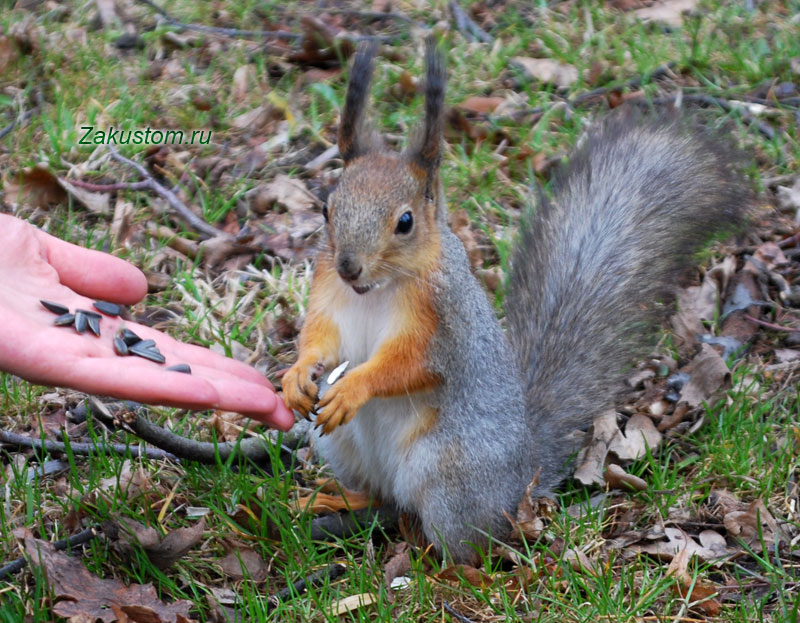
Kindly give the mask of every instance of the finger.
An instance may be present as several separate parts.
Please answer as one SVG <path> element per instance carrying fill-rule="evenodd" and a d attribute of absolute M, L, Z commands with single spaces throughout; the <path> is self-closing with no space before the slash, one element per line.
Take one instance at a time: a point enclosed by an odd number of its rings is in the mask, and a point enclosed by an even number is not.
<path fill-rule="evenodd" d="M 107 300 L 123 304 L 132 304 L 142 299 L 147 294 L 147 283 L 144 274 L 132 264 L 109 254 L 73 245 L 34 228 L 36 235 L 46 254 L 48 261 L 58 273 L 61 283 L 82 295 L 90 298 Z"/>
<path fill-rule="evenodd" d="M 221 375 L 216 378 L 204 377 L 205 370 L 198 374 L 185 374 L 172 371 L 148 361 L 132 358 L 117 359 L 95 358 L 78 360 L 66 380 L 68 385 L 89 393 L 104 394 L 151 404 L 158 404 L 198 410 L 214 408 L 240 413 L 286 431 L 294 424 L 294 418 L 273 391 L 261 385 Z"/>

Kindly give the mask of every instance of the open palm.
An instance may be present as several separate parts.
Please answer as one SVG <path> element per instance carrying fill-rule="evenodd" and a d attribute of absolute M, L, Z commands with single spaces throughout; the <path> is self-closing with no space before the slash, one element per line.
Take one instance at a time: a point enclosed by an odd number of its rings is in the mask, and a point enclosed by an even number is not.
<path fill-rule="evenodd" d="M 125 304 L 135 303 L 147 293 L 145 276 L 131 264 L 107 254 L 82 248 L 57 239 L 14 217 L 0 214 L 0 369 L 39 384 L 71 387 L 88 393 L 108 395 L 142 402 L 195 409 L 216 408 L 239 412 L 281 429 L 291 428 L 293 415 L 275 394 L 272 385 L 256 369 L 198 346 L 181 343 L 156 330 L 118 318 L 102 315 L 100 337 L 53 325 L 54 315 L 40 304 L 41 299 L 56 301 L 73 309 L 93 310 L 92 300 L 99 299 Z M 113 336 L 123 324 L 144 339 L 153 339 L 167 361 L 162 365 L 137 357 L 120 357 L 113 350 Z M 191 366 L 192 375 L 166 370 L 167 366 L 184 362 Z"/>

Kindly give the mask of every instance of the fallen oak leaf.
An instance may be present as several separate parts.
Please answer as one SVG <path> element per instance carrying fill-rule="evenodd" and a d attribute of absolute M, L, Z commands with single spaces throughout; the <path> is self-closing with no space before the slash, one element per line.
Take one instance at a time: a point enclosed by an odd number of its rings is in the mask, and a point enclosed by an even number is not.
<path fill-rule="evenodd" d="M 684 548 L 673 558 L 667 570 L 667 575 L 675 578 L 677 582 L 676 589 L 679 595 L 692 605 L 700 609 L 706 616 L 718 616 L 720 609 L 720 603 L 712 597 L 718 593 L 712 584 L 699 578 L 692 578 L 688 571 L 688 564 L 691 557 L 688 548 Z"/>
<path fill-rule="evenodd" d="M 66 618 L 72 623 L 81 623 L 100 620 L 104 623 L 128 622 L 155 623 L 188 623 L 195 620 L 188 615 L 193 604 L 185 599 L 166 604 L 160 600 L 152 584 L 133 584 L 126 586 L 116 579 L 102 579 L 88 571 L 79 560 L 56 551 L 51 543 L 35 539 L 29 530 L 24 529 L 14 532 L 23 542 L 25 550 L 32 563 L 44 572 L 56 600 L 52 610 L 56 615 Z"/>
<path fill-rule="evenodd" d="M 481 588 L 489 586 L 493 583 L 492 578 L 475 567 L 463 564 L 448 567 L 435 575 L 437 579 L 455 583 L 459 583 L 465 579 L 472 587 Z"/>

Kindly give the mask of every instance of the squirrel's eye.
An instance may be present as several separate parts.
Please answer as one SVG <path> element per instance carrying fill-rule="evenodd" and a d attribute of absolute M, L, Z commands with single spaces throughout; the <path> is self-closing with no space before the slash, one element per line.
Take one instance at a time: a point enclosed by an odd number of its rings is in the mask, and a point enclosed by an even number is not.
<path fill-rule="evenodd" d="M 409 233 L 413 225 L 413 216 L 411 211 L 406 211 L 400 218 L 396 227 L 395 233 L 402 234 Z"/>
<path fill-rule="evenodd" d="M 327 204 L 324 204 L 322 208 L 322 214 L 326 223 L 327 223 L 329 219 L 328 208 Z"/>

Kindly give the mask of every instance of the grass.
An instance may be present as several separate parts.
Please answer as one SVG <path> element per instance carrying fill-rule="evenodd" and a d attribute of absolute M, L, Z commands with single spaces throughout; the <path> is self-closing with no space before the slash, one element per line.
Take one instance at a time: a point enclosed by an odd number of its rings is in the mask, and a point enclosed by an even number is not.
<path fill-rule="evenodd" d="M 52 541 L 73 533 L 76 523 L 97 524 L 126 517 L 147 523 L 163 535 L 197 521 L 186 508 L 205 508 L 205 539 L 165 571 L 155 567 L 140 546 L 122 554 L 110 540 L 94 539 L 80 554 L 89 571 L 129 583 L 153 583 L 163 600 L 190 599 L 201 622 L 213 620 L 208 596 L 227 588 L 244 620 L 338 621 L 343 620 L 460 621 L 454 611 L 473 621 L 694 621 L 708 614 L 679 595 L 663 561 L 613 547 L 612 538 L 629 530 L 647 530 L 678 517 L 709 518 L 711 491 L 725 488 L 745 502 L 760 498 L 791 529 L 797 529 L 796 490 L 799 400 L 795 389 L 778 387 L 753 356 L 735 367 L 735 387 L 723 402 L 709 408 L 700 431 L 675 433 L 661 448 L 627 469 L 647 481 L 648 489 L 634 493 L 609 492 L 598 507 L 595 492 L 569 483 L 559 495 L 559 508 L 541 539 L 519 546 L 520 566 L 495 558 L 486 561 L 486 585 L 439 579 L 440 562 L 415 550 L 406 590 L 388 591 L 383 584 L 384 567 L 399 536 L 373 523 L 351 538 L 311 541 L 310 518 L 290 509 L 297 484 L 276 449 L 271 472 L 242 465 L 173 463 L 106 454 L 84 457 L 64 453 L 70 468 L 51 476 L 30 475 L 46 456 L 5 453 L 0 525 L 0 550 L 6 560 L 19 556 L 14 530 L 24 527 Z M 168 41 L 171 26 L 156 26 L 152 9 L 133 2 L 124 5 L 138 27 L 144 47 L 121 51 L 114 46 L 122 27 L 95 28 L 94 5 L 41 5 L 32 13 L 17 9 L 0 13 L 0 33 L 21 28 L 31 51 L 10 63 L 0 81 L 0 128 L 35 103 L 38 90 L 44 104 L 40 112 L 0 141 L 2 177 L 44 161 L 58 175 L 101 155 L 102 149 L 78 144 L 81 126 L 211 130 L 210 145 L 173 146 L 157 157 L 150 145 L 121 148 L 130 158 L 156 157 L 166 182 L 181 183 L 205 219 L 221 226 L 247 216 L 246 192 L 281 173 L 305 180 L 312 191 L 323 193 L 331 185 L 330 165 L 311 180 L 301 166 L 335 142 L 337 120 L 344 96 L 345 73 L 316 78 L 302 65 L 265 53 L 259 43 L 189 34 L 185 48 Z M 536 185 L 548 183 L 549 171 L 534 167 L 536 155 L 560 161 L 591 121 L 603 114 L 603 105 L 564 107 L 562 93 L 528 78 L 512 61 L 514 56 L 549 57 L 574 66 L 580 78 L 566 93 L 570 98 L 601 86 L 630 94 L 629 80 L 643 75 L 641 89 L 648 98 L 675 91 L 738 100 L 777 84 L 798 81 L 790 60 L 800 58 L 799 2 L 766 1 L 750 12 L 743 2 L 704 2 L 679 28 L 639 22 L 629 13 L 588 1 L 495 4 L 463 1 L 493 18 L 494 45 L 471 44 L 455 31 L 445 34 L 451 78 L 446 99 L 453 106 L 472 96 L 516 97 L 513 109 L 542 108 L 541 118 L 524 115 L 467 120 L 480 139 L 451 126 L 442 170 L 451 208 L 468 211 L 486 266 L 506 268 L 514 228 Z M 112 252 L 149 271 L 169 275 L 169 285 L 135 309 L 164 319 L 162 326 L 177 338 L 223 349 L 229 355 L 245 349 L 268 376 L 293 362 L 293 339 L 275 328 L 301 319 L 307 302 L 309 265 L 305 259 L 275 260 L 265 252 L 243 269 L 209 268 L 202 257 L 193 259 L 170 250 L 170 237 L 145 229 L 152 222 L 192 240 L 192 231 L 162 212 L 149 192 L 121 192 L 118 199 L 133 203 L 135 236 L 128 245 L 114 246 L 109 217 L 90 214 L 75 202 L 45 211 L 22 206 L 18 214 L 67 241 Z M 718 621 L 798 621 L 797 546 L 780 552 L 757 548 L 723 567 L 690 564 L 691 578 L 744 588 L 725 593 Z M 375 123 L 384 134 L 404 138 L 421 116 L 422 100 L 397 88 L 403 75 L 421 75 L 420 39 L 400 23 L 389 23 L 382 32 L 396 35 L 395 56 L 378 62 L 373 90 Z M 755 157 L 754 182 L 800 169 L 800 147 L 793 111 L 776 108 L 766 122 L 780 131 L 765 138 L 737 112 L 712 109 L 697 112 L 705 124 L 723 129 Z M 252 29 L 270 22 L 300 33 L 300 16 L 320 12 L 307 3 L 262 0 L 238 3 L 170 3 L 169 10 L 182 21 Z M 68 391 L 39 388 L 2 373 L 0 387 L 2 428 L 21 430 L 56 419 L 59 404 L 75 403 Z M 36 568 L 0 582 L 0 622 L 54 620 L 48 583 Z M 267 613 L 267 596 L 334 561 L 348 568 L 342 579 L 319 586 Z M 233 546 L 253 548 L 268 566 L 266 583 L 229 577 L 215 564 Z M 220 434 L 206 418 L 172 409 L 156 409 L 153 416 L 187 435 L 211 440 Z M 394 6 L 429 27 L 448 17 L 445 1 L 437 0 L 431 8 L 400 0 Z M 338 616 L 331 613 L 341 598 L 362 593 L 375 594 L 375 604 Z M 230 159 L 234 165 L 218 175 L 185 167 L 200 158 Z M 235 118 L 262 105 L 268 106 L 268 119 L 257 127 L 236 128 Z M 106 161 L 98 179 L 132 180 L 134 174 Z M 260 159 L 248 160 L 255 147 L 285 132 L 288 137 Z M 238 67 L 250 66 L 249 88 L 237 96 L 233 84 Z M 646 78 L 666 62 L 673 62 L 675 75 L 665 83 Z M 591 567 L 570 563 L 566 551 L 581 552 Z M 90 424 L 80 436 L 107 436 Z M 503 287 L 492 294 L 502 316 Z M 140 480 L 126 485 L 128 468 Z M 376 28 L 356 21 L 352 28 Z"/>

